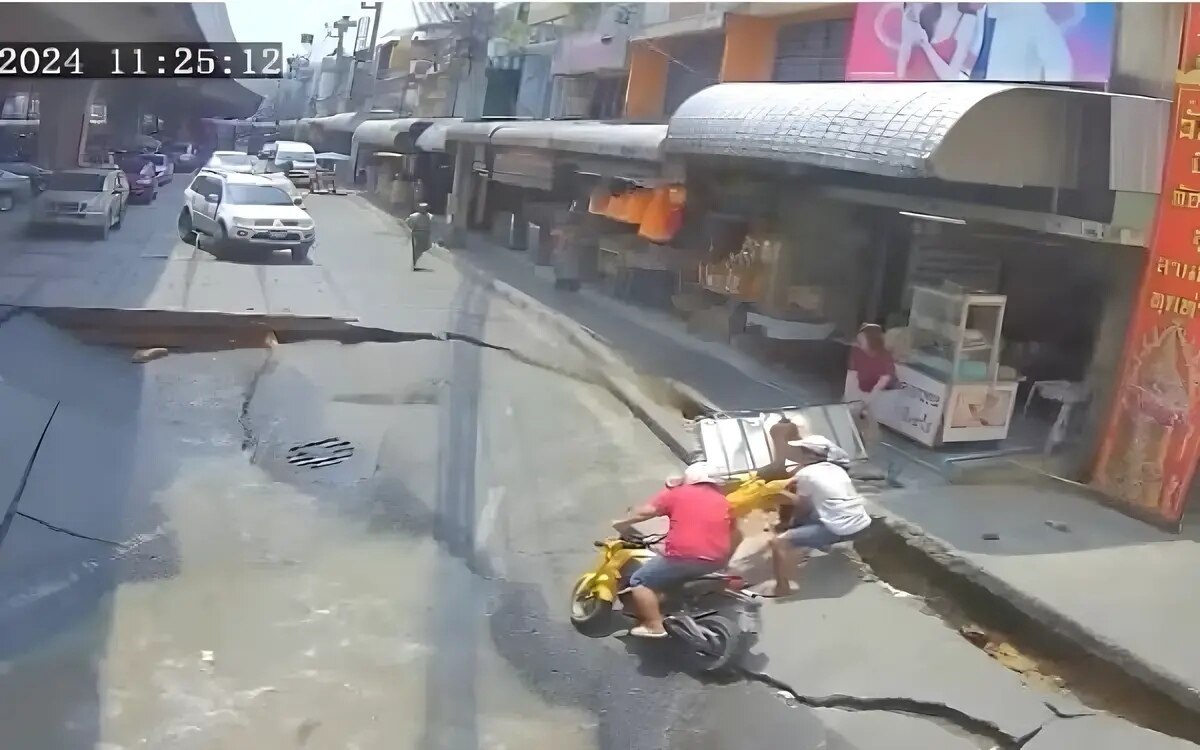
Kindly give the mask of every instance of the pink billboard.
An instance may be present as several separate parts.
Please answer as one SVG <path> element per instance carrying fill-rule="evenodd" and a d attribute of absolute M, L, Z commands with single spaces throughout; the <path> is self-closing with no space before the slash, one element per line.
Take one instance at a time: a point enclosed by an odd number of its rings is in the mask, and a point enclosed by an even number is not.
<path fill-rule="evenodd" d="M 1111 72 L 1114 41 L 1115 3 L 1016 3 L 901 3 L 857 4 L 847 61 L 846 80 L 871 81 L 901 80 L 924 81 L 958 81 L 979 80 L 1038 83 L 1107 83 Z"/>

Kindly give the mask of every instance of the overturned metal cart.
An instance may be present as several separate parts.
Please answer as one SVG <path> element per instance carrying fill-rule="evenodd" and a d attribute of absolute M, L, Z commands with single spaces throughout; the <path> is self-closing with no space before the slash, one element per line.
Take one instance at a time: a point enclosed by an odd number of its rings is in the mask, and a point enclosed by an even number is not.
<path fill-rule="evenodd" d="M 817 405 L 801 406 L 761 412 L 753 411 L 717 412 L 693 420 L 690 426 L 697 448 L 696 458 L 708 461 L 722 476 L 729 477 L 745 473 L 769 463 L 773 459 L 769 430 L 783 419 L 806 422 L 810 433 L 824 436 L 842 448 L 856 464 L 864 462 L 869 457 L 850 405 L 843 402 Z"/>

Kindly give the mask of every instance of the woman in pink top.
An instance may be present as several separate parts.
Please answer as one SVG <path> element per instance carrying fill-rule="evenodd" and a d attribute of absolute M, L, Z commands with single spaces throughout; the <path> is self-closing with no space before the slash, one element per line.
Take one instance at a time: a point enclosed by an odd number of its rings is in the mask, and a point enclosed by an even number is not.
<path fill-rule="evenodd" d="M 880 440 L 880 430 L 878 420 L 884 391 L 897 387 L 895 362 L 885 343 L 882 327 L 875 324 L 865 324 L 860 328 L 850 355 L 845 400 L 858 405 L 856 413 L 869 456 L 877 451 Z"/>
<path fill-rule="evenodd" d="M 952 81 L 968 80 L 973 66 L 980 52 L 983 38 L 980 11 L 985 5 L 962 3 L 904 3 L 901 21 L 901 39 L 897 62 L 897 78 L 901 80 Z"/>

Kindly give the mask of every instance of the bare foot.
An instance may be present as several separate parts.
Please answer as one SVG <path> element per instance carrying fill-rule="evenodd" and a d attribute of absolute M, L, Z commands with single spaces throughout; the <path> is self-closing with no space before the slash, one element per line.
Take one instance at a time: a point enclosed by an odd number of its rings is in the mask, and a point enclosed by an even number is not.
<path fill-rule="evenodd" d="M 785 598 L 791 595 L 793 592 L 791 585 L 786 582 L 778 582 L 775 586 L 772 594 L 774 598 Z"/>

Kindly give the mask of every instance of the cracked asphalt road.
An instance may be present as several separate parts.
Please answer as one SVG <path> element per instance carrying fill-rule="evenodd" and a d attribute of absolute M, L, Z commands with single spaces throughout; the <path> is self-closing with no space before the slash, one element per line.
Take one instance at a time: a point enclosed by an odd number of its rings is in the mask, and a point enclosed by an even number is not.
<path fill-rule="evenodd" d="M 69 286 L 88 289 L 87 305 L 101 307 L 133 298 L 116 284 L 81 284 L 99 252 L 143 287 L 139 307 L 244 312 L 247 306 L 300 315 L 340 312 L 378 329 L 432 333 L 437 340 L 344 344 L 319 340 L 258 349 L 173 354 L 145 365 L 130 364 L 128 349 L 87 347 L 25 312 L 0 325 L 0 405 L 11 404 L 0 437 L 15 455 L 50 405 L 60 404 L 18 507 L 55 526 L 120 543 L 119 547 L 73 537 L 18 515 L 0 549 L 0 747 L 17 750 L 172 748 L 419 748 L 423 750 L 531 747 L 702 750 L 725 748 L 1013 748 L 1047 724 L 1061 731 L 1047 700 L 909 601 L 895 597 L 837 554 L 811 561 L 799 600 L 766 607 L 765 631 L 750 668 L 762 677 L 714 686 L 681 673 L 665 647 L 580 638 L 567 624 L 567 592 L 611 518 L 656 489 L 676 464 L 669 451 L 595 380 L 592 362 L 559 335 L 431 257 L 420 274 L 406 270 L 407 246 L 392 221 L 354 197 L 320 197 L 311 204 L 321 237 L 310 266 L 259 268 L 214 260 L 174 241 L 172 191 L 157 206 L 128 215 L 127 234 L 106 246 L 68 241 L 0 246 L 0 290 L 21 288 L 25 305 L 68 296 Z M 315 469 L 288 462 L 290 448 L 333 437 L 355 448 L 346 460 Z M 0 481 L 9 482 L 13 468 L 2 459 Z M 177 289 L 162 279 L 193 279 Z"/>

